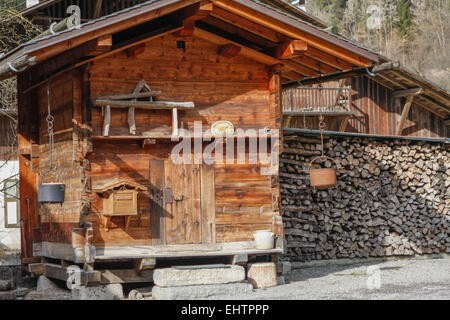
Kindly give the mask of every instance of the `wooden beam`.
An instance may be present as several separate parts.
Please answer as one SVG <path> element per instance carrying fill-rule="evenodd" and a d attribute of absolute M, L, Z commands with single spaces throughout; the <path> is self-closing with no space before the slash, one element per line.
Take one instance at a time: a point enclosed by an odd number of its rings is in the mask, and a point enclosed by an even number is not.
<path fill-rule="evenodd" d="M 414 88 L 397 91 L 394 92 L 393 95 L 396 98 L 406 97 L 418 95 L 423 93 L 423 89 L 420 87 L 416 87 L 418 88 Z"/>
<path fill-rule="evenodd" d="M 145 52 L 146 46 L 146 44 L 144 43 L 140 43 L 142 44 L 139 44 L 130 48 L 129 48 L 125 51 L 128 57 L 135 57 L 144 52 Z"/>
<path fill-rule="evenodd" d="M 305 56 L 307 56 L 314 59 L 331 66 L 341 70 L 350 70 L 353 68 L 353 64 L 339 58 L 333 55 L 326 52 L 310 46 L 307 52 L 305 52 Z"/>
<path fill-rule="evenodd" d="M 35 64 L 39 62 L 37 57 L 30 57 L 27 55 L 25 55 L 12 62 L 8 65 L 6 62 L 0 65 L 0 80 L 2 80 L 8 78 L 12 75 L 16 73 L 17 72 L 13 70 L 19 70 L 23 68 L 26 68 Z"/>
<path fill-rule="evenodd" d="M 233 58 L 239 55 L 240 51 L 241 51 L 241 47 L 233 44 L 226 44 L 219 49 L 218 54 L 223 57 L 228 58 Z"/>
<path fill-rule="evenodd" d="M 290 24 L 283 22 L 276 18 L 272 17 L 250 8 L 240 3 L 223 0 L 213 0 L 212 2 L 216 5 L 224 9 L 239 15 L 259 24 L 260 24 L 293 39 L 298 39 L 306 41 L 310 45 L 357 66 L 369 66 L 375 62 L 359 54 L 322 38 L 316 35 L 314 35 Z"/>
<path fill-rule="evenodd" d="M 142 149 L 145 149 L 151 146 L 153 146 L 157 143 L 156 139 L 150 138 L 145 138 L 142 142 Z"/>
<path fill-rule="evenodd" d="M 301 56 L 308 50 L 308 45 L 305 41 L 301 40 L 290 40 L 292 41 L 287 41 L 282 43 L 282 44 L 275 48 L 274 56 L 279 59 L 289 59 Z"/>
<path fill-rule="evenodd" d="M 204 2 L 194 4 L 188 7 L 182 11 L 180 15 L 181 21 L 182 19 L 183 29 L 179 31 L 174 35 L 181 37 L 192 36 L 194 32 L 195 22 L 203 19 L 209 16 L 213 9 L 213 3 L 209 2 L 204 1 Z"/>
<path fill-rule="evenodd" d="M 348 124 L 350 117 L 346 117 L 342 120 L 339 131 L 341 132 L 345 132 L 348 125 Z"/>
<path fill-rule="evenodd" d="M 401 67 L 399 62 L 388 62 L 376 66 L 372 68 L 371 72 L 374 73 L 379 73 L 383 71 L 389 71 L 393 69 Z"/>
<path fill-rule="evenodd" d="M 40 263 L 32 263 L 28 265 L 28 271 L 36 275 L 43 275 L 44 273 L 44 264 Z"/>
<path fill-rule="evenodd" d="M 134 262 L 135 269 L 139 271 L 145 270 L 154 269 L 156 265 L 156 259 L 154 258 L 144 258 L 140 259 L 136 259 Z"/>
<path fill-rule="evenodd" d="M 133 106 L 128 108 L 128 115 L 129 133 L 132 135 L 136 135 L 136 131 L 135 114 L 135 106 L 134 108 Z"/>
<path fill-rule="evenodd" d="M 213 9 L 212 16 L 228 23 L 234 25 L 258 36 L 266 39 L 272 41 L 270 42 L 278 43 L 282 41 L 288 40 L 288 38 L 280 34 L 269 28 L 263 26 L 245 18 L 241 16 L 224 9 L 214 5 Z"/>
<path fill-rule="evenodd" d="M 259 35 L 246 30 L 238 26 L 218 18 L 212 15 L 211 15 L 201 21 L 208 25 L 212 26 L 225 32 L 236 37 L 244 39 L 249 42 L 256 45 L 253 49 L 260 50 L 264 48 L 272 48 L 278 46 L 278 41 L 274 42 L 266 38 Z"/>
<path fill-rule="evenodd" d="M 165 35 L 173 33 L 182 29 L 182 27 L 174 27 L 173 29 L 161 31 L 161 30 L 155 32 L 155 34 L 150 35 L 147 37 L 139 40 L 130 44 L 124 45 L 118 48 L 112 50 L 103 54 L 87 59 L 75 64 L 68 67 L 54 74 L 49 78 L 47 78 L 29 87 L 23 91 L 24 94 L 29 92 L 33 90 L 42 85 L 47 83 L 49 79 L 53 79 L 61 75 L 74 69 L 87 64 L 123 51 L 138 44 L 148 42 L 157 38 L 163 37 Z M 69 62 L 73 62 L 74 58 L 69 56 L 67 59 Z M 39 76 L 43 76 L 52 72 L 50 72 L 48 72 Z M 53 59 L 48 61 L 48 63 L 52 63 Z M 39 71 L 41 69 L 40 67 L 35 70 Z M 64 64 L 62 62 L 60 66 L 61 68 Z M 77 50 L 78 48 L 72 49 Z M 52 71 L 56 70 L 56 68 Z M 35 71 L 33 68 L 33 72 Z M 71 51 L 67 52 L 70 53 Z"/>
<path fill-rule="evenodd" d="M 396 133 L 397 133 L 397 136 L 401 136 L 403 131 L 404 125 L 405 122 L 408 116 L 411 106 L 413 102 L 414 96 L 412 95 L 410 96 L 408 96 L 407 101 L 403 109 L 403 111 L 399 122 L 398 125 Z"/>
<path fill-rule="evenodd" d="M 143 92 L 127 94 L 111 95 L 107 96 L 103 96 L 96 98 L 99 100 L 120 100 L 131 99 L 146 98 L 151 97 L 158 96 L 162 94 L 162 91 L 150 91 L 148 92 Z"/>
<path fill-rule="evenodd" d="M 111 108 L 124 108 L 135 107 L 141 109 L 153 110 L 151 109 L 159 110 L 170 110 L 174 108 L 185 109 L 193 109 L 195 106 L 193 102 L 179 102 L 157 101 L 131 101 L 109 100 L 101 100 L 97 99 L 95 102 L 95 106 L 100 107 L 104 106 L 108 106 Z"/>
<path fill-rule="evenodd" d="M 294 71 L 306 77 L 315 77 L 319 75 L 319 73 L 313 69 L 309 67 L 303 66 L 305 65 L 300 64 L 293 60 L 283 60 L 283 64 L 285 68 L 285 69 Z"/>
<path fill-rule="evenodd" d="M 153 270 L 145 270 L 139 271 L 132 269 L 120 269 L 116 270 L 100 270 L 101 278 L 100 283 L 103 284 L 139 283 L 149 282 L 153 282 Z"/>
<path fill-rule="evenodd" d="M 173 108 L 172 111 L 172 135 L 176 137 L 177 136 L 179 135 L 179 128 L 178 117 L 178 113 L 177 108 Z"/>
<path fill-rule="evenodd" d="M 231 261 L 230 261 L 232 265 L 246 265 L 248 261 L 248 254 L 238 254 L 240 255 L 235 255 L 231 256 Z"/>
<path fill-rule="evenodd" d="M 110 125 L 111 119 L 111 107 L 108 105 L 107 104 L 103 111 L 104 113 L 103 132 L 103 136 L 107 137 L 109 134 Z"/>
<path fill-rule="evenodd" d="M 75 30 L 74 36 L 66 40 L 61 41 L 50 47 L 46 47 L 46 45 L 54 42 L 55 38 L 45 39 L 39 42 L 39 47 L 31 54 L 37 57 L 38 61 L 44 61 L 51 57 L 87 42 L 93 38 L 116 33 L 155 19 L 168 14 L 172 13 L 189 5 L 198 2 L 198 0 L 184 0 L 171 3 L 163 6 L 159 1 L 148 5 L 137 16 L 135 11 L 131 10 L 124 13 L 124 15 L 113 17 L 111 22 L 106 25 L 101 27 L 97 24 L 93 24 L 84 28 L 82 32 Z M 141 42 L 145 42 L 149 40 L 150 36 L 145 40 Z M 127 48 L 122 47 L 121 50 L 125 50 Z M 58 35 L 54 36 L 59 40 Z M 161 32 L 158 36 L 162 36 Z M 136 41 L 133 45 L 137 45 Z M 33 47 L 29 49 L 33 51 Z M 169 31 L 173 32 L 174 30 Z"/>
<path fill-rule="evenodd" d="M 218 35 L 209 32 L 195 27 L 193 36 L 215 44 L 221 46 L 227 45 L 228 44 L 232 44 L 241 47 L 241 55 L 266 65 L 276 65 L 280 63 L 278 59 L 242 45 L 231 41 Z"/>
<path fill-rule="evenodd" d="M 306 52 L 304 56 L 297 57 L 292 60 L 293 61 L 316 71 L 321 74 L 331 74 L 336 72 L 337 68 L 317 60 L 306 55 Z"/>

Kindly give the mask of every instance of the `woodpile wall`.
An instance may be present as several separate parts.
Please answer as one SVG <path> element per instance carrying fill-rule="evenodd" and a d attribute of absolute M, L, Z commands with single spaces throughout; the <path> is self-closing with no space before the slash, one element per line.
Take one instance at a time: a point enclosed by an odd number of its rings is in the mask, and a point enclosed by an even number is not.
<path fill-rule="evenodd" d="M 450 144 L 394 139 L 378 140 L 362 137 L 325 137 L 325 152 L 327 156 L 335 158 L 339 167 L 336 187 L 328 190 L 313 190 L 310 186 L 309 175 L 307 171 L 309 162 L 320 152 L 320 137 L 285 136 L 285 149 L 280 161 L 281 191 L 284 224 L 287 243 L 286 257 L 293 261 L 303 261 L 327 259 L 397 256 L 404 256 L 450 252 Z M 330 167 L 334 164 L 328 160 L 323 166 Z"/>

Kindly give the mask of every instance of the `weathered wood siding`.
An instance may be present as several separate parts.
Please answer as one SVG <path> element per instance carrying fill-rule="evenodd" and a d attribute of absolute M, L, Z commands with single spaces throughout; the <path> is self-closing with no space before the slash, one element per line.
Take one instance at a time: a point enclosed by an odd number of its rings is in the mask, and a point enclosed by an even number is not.
<path fill-rule="evenodd" d="M 392 90 L 365 76 L 351 78 L 351 84 L 352 90 L 351 97 L 352 101 L 351 110 L 356 113 L 349 121 L 346 131 L 367 134 L 372 134 L 390 136 L 395 136 L 397 128 L 406 99 L 394 99 Z M 444 120 L 433 113 L 426 110 L 416 103 L 413 103 L 404 127 L 403 136 L 430 137 L 448 137 Z M 317 117 L 297 117 L 291 120 L 290 128 L 299 128 L 318 129 L 318 124 Z M 342 118 L 326 117 L 326 130 L 339 131 Z M 284 94 L 284 104 L 291 104 L 289 95 Z M 337 83 L 333 83 L 331 87 L 337 87 Z"/>
<path fill-rule="evenodd" d="M 352 97 L 353 104 L 352 109 L 356 113 L 355 118 L 350 121 L 347 131 L 365 133 L 384 135 L 395 135 L 398 123 L 405 103 L 405 99 L 398 100 L 393 97 L 393 91 L 372 80 L 367 77 L 359 77 L 352 79 L 353 92 Z M 432 113 L 426 110 L 419 105 L 413 103 L 404 128 L 403 135 L 407 136 L 428 137 L 446 137 L 446 128 L 444 124 L 444 120 Z"/>
<path fill-rule="evenodd" d="M 152 89 L 163 91 L 157 100 L 166 101 L 194 101 L 195 109 L 187 111 L 180 111 L 179 122 L 186 128 L 193 128 L 193 121 L 202 121 L 205 127 L 219 120 L 227 120 L 232 122 L 236 128 L 261 128 L 268 126 L 275 129 L 275 123 L 270 119 L 268 82 L 269 76 L 267 67 L 242 57 L 231 58 L 222 58 L 217 53 L 219 47 L 199 39 L 191 38 L 179 38 L 169 35 L 148 43 L 144 53 L 134 58 L 128 58 L 124 52 L 95 62 L 90 70 L 92 98 L 104 95 L 123 93 L 131 93 L 140 80 L 145 79 Z M 170 111 L 150 111 L 136 110 L 136 119 L 137 135 L 148 133 L 170 133 L 171 115 Z M 113 110 L 111 122 L 110 135 L 129 135 L 127 119 L 127 109 L 123 110 Z M 102 119 L 101 109 L 93 108 L 93 123 L 94 135 L 101 135 Z M 177 40 L 185 41 L 186 50 L 177 49 Z"/>
<path fill-rule="evenodd" d="M 219 47 L 199 39 L 189 37 L 177 38 L 171 35 L 147 43 L 145 53 L 130 58 L 122 52 L 98 61 L 89 67 L 91 100 L 99 96 L 132 92 L 138 82 L 143 79 L 155 90 L 163 91 L 156 99 L 163 101 L 193 101 L 196 109 L 179 112 L 179 120 L 182 128 L 193 130 L 194 121 L 202 121 L 204 131 L 218 120 L 229 120 L 239 129 L 280 128 L 279 98 L 270 92 L 269 82 L 271 75 L 269 68 L 243 57 L 223 58 L 217 54 Z M 92 124 L 94 140 L 94 151 L 88 158 L 91 164 L 91 176 L 93 188 L 118 180 L 132 180 L 148 187 L 150 191 L 140 193 L 138 204 L 139 217 L 132 218 L 128 232 L 124 231 L 122 217 L 113 218 L 113 227 L 104 232 L 101 198 L 96 193 L 91 193 L 91 211 L 85 220 L 94 223 L 94 241 L 96 245 L 156 244 L 162 235 L 152 223 L 158 223 L 157 209 L 159 205 L 152 200 L 151 190 L 160 190 L 161 184 L 160 172 L 165 169 L 155 165 L 155 160 L 167 160 L 173 144 L 160 142 L 143 150 L 141 141 L 133 140 L 121 141 L 94 138 L 102 135 L 103 119 L 101 109 L 92 108 Z M 203 227 L 198 226 L 199 235 L 186 237 L 186 243 L 199 243 L 253 240 L 253 231 L 273 228 L 274 215 L 278 215 L 279 185 L 272 183 L 273 177 L 260 174 L 261 165 L 245 165 L 225 164 L 216 166 L 207 175 L 215 188 L 213 197 L 202 191 Z M 171 134 L 171 111 L 149 111 L 137 110 L 135 115 L 137 134 Z M 129 135 L 127 110 L 112 109 L 110 136 Z M 166 211 L 167 224 L 164 231 L 179 230 L 180 223 L 196 224 L 198 219 L 191 218 L 184 221 L 171 220 L 171 215 Z M 167 233 L 167 239 L 177 243 L 181 240 Z M 177 48 L 177 41 L 185 41 L 185 50 Z M 211 182 L 204 180 L 202 184 L 211 186 Z M 166 165 L 165 172 L 170 175 Z M 215 228 L 209 231 L 211 224 Z"/>
<path fill-rule="evenodd" d="M 77 97 L 80 93 L 78 73 L 72 72 L 52 80 L 50 87 L 50 106 L 52 115 L 55 119 L 54 124 L 55 137 L 54 144 L 53 164 L 66 186 L 65 201 L 62 205 L 58 204 L 45 204 L 40 207 L 39 212 L 41 224 L 42 242 L 50 242 L 71 243 L 71 234 L 72 228 L 79 227 L 81 204 L 81 197 L 84 187 L 81 182 L 81 168 L 80 163 L 76 158 L 76 152 L 73 131 L 74 110 L 80 108 L 80 102 Z M 37 101 L 39 113 L 39 159 L 34 164 L 39 166 L 34 169 L 45 182 L 53 182 L 60 181 L 57 175 L 51 173 L 43 178 L 43 173 L 50 168 L 49 147 L 49 139 L 46 119 L 48 114 L 47 83 L 37 88 Z"/>

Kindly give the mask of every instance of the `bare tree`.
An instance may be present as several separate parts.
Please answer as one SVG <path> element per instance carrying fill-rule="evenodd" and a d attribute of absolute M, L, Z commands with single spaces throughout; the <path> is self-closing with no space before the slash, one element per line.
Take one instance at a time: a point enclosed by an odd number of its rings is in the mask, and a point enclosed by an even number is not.
<path fill-rule="evenodd" d="M 17 94 L 16 77 L 0 81 L 0 116 L 4 119 L 0 123 L 1 140 L 0 149 L 0 170 L 8 165 L 9 162 L 17 158 L 17 117 L 14 115 L 17 111 Z M 17 2 L 2 2 L 0 5 L 0 56 L 13 49 L 19 45 L 31 39 L 40 33 L 40 29 L 25 18 L 16 10 Z M 6 192 L 4 185 L 5 180 L 16 179 L 18 175 L 14 174 L 12 176 L 0 177 L 0 195 Z M 10 184 L 9 188 L 15 187 Z"/>

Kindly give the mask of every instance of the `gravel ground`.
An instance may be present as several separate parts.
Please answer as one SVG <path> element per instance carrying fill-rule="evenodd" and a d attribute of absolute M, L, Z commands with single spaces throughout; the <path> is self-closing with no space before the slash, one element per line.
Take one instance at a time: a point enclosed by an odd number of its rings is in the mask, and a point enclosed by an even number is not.
<path fill-rule="evenodd" d="M 362 263 L 343 266 L 324 266 L 303 268 L 294 270 L 286 275 L 286 284 L 268 289 L 259 289 L 249 294 L 230 296 L 215 297 L 214 300 L 324 300 L 330 299 L 337 300 L 356 300 L 360 299 L 369 300 L 409 300 L 413 299 L 424 300 L 450 300 L 450 259 L 406 260 L 402 259 L 394 261 Z M 50 290 L 46 292 L 39 292 L 33 291 L 26 295 L 25 300 L 70 300 L 70 292 L 66 290 Z"/>
<path fill-rule="evenodd" d="M 332 299 L 345 300 L 349 299 L 380 300 L 384 299 L 395 300 L 401 299 L 408 300 L 412 299 L 427 300 L 450 300 L 450 259 L 434 259 L 432 260 L 402 260 L 377 263 L 368 263 L 344 266 L 331 266 L 297 269 L 289 273 L 286 277 L 286 284 L 272 288 L 255 290 L 250 294 L 228 297 L 223 297 L 219 299 L 242 300 L 258 300 L 262 299 L 283 300 L 323 300 Z M 381 281 L 377 284 L 377 278 Z"/>

